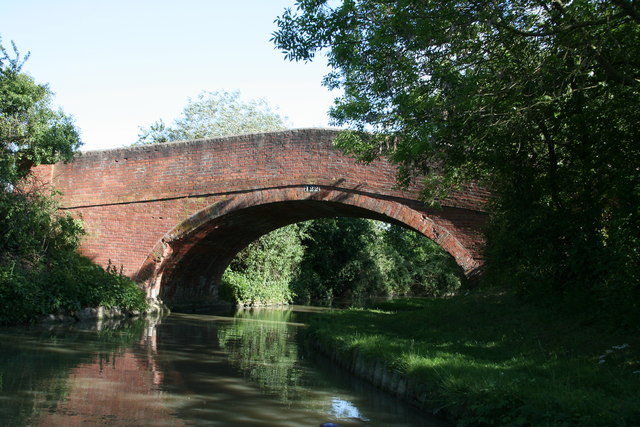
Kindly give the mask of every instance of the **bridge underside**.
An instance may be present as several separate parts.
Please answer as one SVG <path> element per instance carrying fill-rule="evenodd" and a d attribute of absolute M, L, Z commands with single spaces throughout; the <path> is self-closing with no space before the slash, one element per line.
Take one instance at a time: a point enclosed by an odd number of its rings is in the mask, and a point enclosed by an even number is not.
<path fill-rule="evenodd" d="M 139 272 L 137 280 L 146 284 L 148 295 L 158 297 L 169 305 L 196 304 L 205 304 L 216 301 L 220 280 L 226 268 L 239 251 L 263 235 L 286 225 L 313 219 L 340 217 L 356 217 L 373 219 L 408 227 L 434 240 L 453 256 L 469 276 L 479 264 L 473 253 L 458 240 L 464 233 L 465 222 L 469 220 L 469 213 L 453 209 L 430 213 L 423 210 L 417 210 L 397 201 L 381 200 L 368 196 L 329 190 L 313 195 L 291 200 L 292 194 L 301 194 L 291 190 L 260 191 L 260 196 L 250 194 L 219 202 L 197 213 L 165 236 Z M 456 221 L 456 213 L 463 221 Z"/>
<path fill-rule="evenodd" d="M 172 260 L 168 262 L 163 272 L 159 296 L 166 303 L 200 302 L 216 298 L 218 285 L 226 268 L 239 251 L 263 235 L 286 225 L 314 219 L 340 217 L 356 217 L 374 219 L 399 224 L 403 224 L 381 214 L 358 207 L 331 202 L 306 200 L 283 202 L 254 206 L 219 217 L 209 223 L 192 236 L 171 242 Z"/>

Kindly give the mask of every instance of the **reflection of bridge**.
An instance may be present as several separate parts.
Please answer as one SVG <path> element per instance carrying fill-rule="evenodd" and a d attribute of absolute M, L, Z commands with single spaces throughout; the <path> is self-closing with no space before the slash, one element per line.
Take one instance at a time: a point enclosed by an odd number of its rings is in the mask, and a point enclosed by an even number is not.
<path fill-rule="evenodd" d="M 406 225 L 434 240 L 453 256 L 469 276 L 481 266 L 483 241 L 481 228 L 486 216 L 483 208 L 488 192 L 471 185 L 445 199 L 440 209 L 428 208 L 418 200 L 418 186 L 403 191 L 395 188 L 395 167 L 382 159 L 369 165 L 358 164 L 331 147 L 336 131 L 307 129 L 205 140 L 189 141 L 85 153 L 71 163 L 39 166 L 35 170 L 36 175 L 62 192 L 62 207 L 83 217 L 88 235 L 80 248 L 83 253 L 104 266 L 109 260 L 145 286 L 150 297 L 159 295 L 166 301 L 215 297 L 217 283 L 229 262 L 239 250 L 265 233 L 294 222 L 325 217 L 348 216 L 366 217 Z"/>

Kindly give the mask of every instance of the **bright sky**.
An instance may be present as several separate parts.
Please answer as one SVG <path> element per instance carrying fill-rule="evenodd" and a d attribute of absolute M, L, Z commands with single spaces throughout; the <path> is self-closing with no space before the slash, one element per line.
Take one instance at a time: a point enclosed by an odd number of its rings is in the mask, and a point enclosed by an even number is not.
<path fill-rule="evenodd" d="M 23 70 L 40 83 L 48 83 L 55 94 L 54 103 L 76 119 L 84 144 L 83 151 L 126 146 L 137 140 L 139 126 L 146 126 L 161 118 L 168 124 L 178 117 L 187 100 L 202 91 L 239 90 L 243 99 L 264 98 L 280 114 L 288 117 L 291 127 L 328 127 L 327 112 L 337 94 L 321 86 L 321 79 L 328 71 L 324 57 L 308 64 L 288 62 L 269 40 L 276 27 L 273 21 L 295 0 L 0 0 L 0 37 L 5 48 L 10 49 L 12 39 L 21 53 L 32 52 Z"/>

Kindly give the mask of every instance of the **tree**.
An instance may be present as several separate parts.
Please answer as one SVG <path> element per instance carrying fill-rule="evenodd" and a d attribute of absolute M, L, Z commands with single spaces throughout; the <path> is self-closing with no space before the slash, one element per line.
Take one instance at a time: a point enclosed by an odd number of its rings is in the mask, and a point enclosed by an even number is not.
<path fill-rule="evenodd" d="M 189 98 L 180 118 L 176 119 L 173 126 L 168 126 L 160 119 L 146 128 L 141 127 L 137 144 L 146 144 L 182 140 L 220 137 L 234 135 L 282 130 L 286 128 L 286 118 L 274 112 L 264 99 L 244 101 L 240 100 L 240 92 L 210 92 L 202 91 L 195 100 Z"/>
<path fill-rule="evenodd" d="M 22 67 L 29 55 L 22 59 L 16 47 L 12 42 L 13 56 L 0 43 L 0 225 L 0 261 L 8 256 L 34 260 L 48 250 L 57 251 L 76 247 L 80 230 L 71 219 L 64 216 L 55 215 L 56 205 L 54 201 L 39 193 L 28 191 L 28 186 L 18 184 L 26 177 L 32 166 L 42 163 L 51 163 L 71 158 L 81 143 L 72 119 L 61 111 L 51 110 L 52 93 L 46 85 L 38 84 L 28 75 L 22 72 Z"/>
<path fill-rule="evenodd" d="M 299 301 L 307 303 L 311 301 L 331 301 L 335 298 L 356 300 L 360 298 L 384 294 L 382 276 L 376 261 L 376 254 L 380 249 L 372 221 L 360 218 L 328 218 L 308 222 L 304 243 L 305 249 L 298 277 L 291 283 Z"/>
<path fill-rule="evenodd" d="M 494 278 L 518 283 L 524 292 L 563 295 L 581 289 L 596 295 L 619 293 L 623 303 L 638 300 L 640 287 L 634 275 L 640 265 L 640 201 L 640 126 L 640 60 L 640 7 L 635 1 L 570 0 L 483 0 L 472 2 L 453 0 L 345 0 L 337 3 L 320 0 L 299 0 L 295 11 L 288 9 L 276 20 L 279 27 L 272 39 L 290 60 L 311 60 L 318 52 L 326 52 L 332 71 L 324 80 L 326 86 L 345 89 L 330 113 L 337 124 L 351 127 L 339 138 L 338 145 L 366 161 L 383 155 L 398 163 L 402 183 L 416 176 L 426 176 L 425 199 L 432 200 L 453 186 L 470 179 L 481 179 L 495 191 L 487 261 Z"/>
<path fill-rule="evenodd" d="M 372 297 L 405 296 L 440 296 L 457 292 L 463 284 L 463 273 L 453 258 L 434 242 L 417 232 L 395 225 L 367 219 L 343 217 L 322 219 L 308 222 L 303 240 L 304 252 L 298 276 L 290 283 L 296 295 L 296 301 L 306 303 L 310 301 L 330 301 L 335 298 L 357 301 Z"/>
<path fill-rule="evenodd" d="M 0 184 L 4 187 L 14 185 L 27 174 L 32 166 L 44 163 L 52 163 L 69 160 L 77 150 L 81 143 L 78 132 L 71 117 L 66 115 L 61 111 L 56 111 L 51 108 L 52 93 L 46 85 L 35 83 L 34 79 L 20 70 L 29 55 L 22 59 L 14 43 L 12 43 L 14 57 L 0 44 Z"/>
<path fill-rule="evenodd" d="M 72 118 L 51 108 L 52 94 L 46 85 L 36 83 L 33 78 L 22 72 L 22 67 L 28 56 L 22 59 L 15 45 L 11 56 L 0 43 L 0 324 L 28 322 L 39 315 L 63 311 L 68 313 L 87 306 L 118 306 L 125 309 L 143 310 L 146 306 L 144 292 L 131 280 L 111 269 L 107 272 L 76 252 L 83 233 L 81 221 L 61 212 L 53 195 L 47 194 L 27 175 L 33 165 L 70 160 L 81 144 L 78 131 L 75 127 Z"/>
<path fill-rule="evenodd" d="M 379 242 L 381 257 L 377 260 L 384 277 L 387 293 L 391 295 L 406 295 L 438 297 L 455 294 L 460 291 L 465 283 L 461 267 L 457 265 L 453 257 L 442 249 L 438 244 L 419 233 L 396 225 L 391 225 L 384 228 L 384 232 L 379 238 Z"/>

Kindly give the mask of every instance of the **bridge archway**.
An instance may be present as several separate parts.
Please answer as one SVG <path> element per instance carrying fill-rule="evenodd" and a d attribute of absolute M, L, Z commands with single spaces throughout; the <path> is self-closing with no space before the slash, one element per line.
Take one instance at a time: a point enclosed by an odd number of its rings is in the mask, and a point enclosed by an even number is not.
<path fill-rule="evenodd" d="M 202 298 L 210 294 L 232 256 L 249 242 L 278 227 L 302 220 L 332 216 L 357 216 L 398 223 L 414 229 L 435 241 L 453 256 L 469 277 L 482 266 L 484 241 L 483 229 L 487 216 L 485 206 L 491 194 L 476 183 L 469 183 L 440 200 L 441 208 L 427 207 L 420 198 L 423 183 L 418 178 L 406 188 L 397 188 L 397 166 L 383 158 L 364 165 L 335 149 L 333 143 L 338 131 L 322 129 L 299 129 L 283 131 L 158 144 L 84 153 L 71 162 L 37 166 L 32 171 L 35 179 L 62 193 L 60 204 L 62 209 L 82 218 L 87 233 L 79 251 L 104 266 L 110 263 L 119 267 L 124 274 L 138 280 L 147 290 L 150 296 L 180 292 Z"/>
<path fill-rule="evenodd" d="M 314 192 L 306 192 L 299 185 L 286 188 L 270 189 L 244 193 L 221 200 L 199 211 L 175 227 L 163 236 L 146 259 L 136 278 L 140 282 L 144 284 L 148 295 L 174 304 L 198 302 L 203 303 L 216 300 L 218 285 L 227 266 L 239 251 L 261 236 L 281 227 L 294 223 L 314 219 L 337 217 L 357 217 L 373 219 L 408 227 L 433 240 L 452 256 L 468 276 L 472 276 L 479 265 L 472 252 L 461 243 L 451 228 L 451 218 L 442 218 L 440 213 L 415 209 L 393 199 L 371 194 L 317 187 Z"/>

